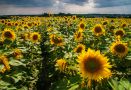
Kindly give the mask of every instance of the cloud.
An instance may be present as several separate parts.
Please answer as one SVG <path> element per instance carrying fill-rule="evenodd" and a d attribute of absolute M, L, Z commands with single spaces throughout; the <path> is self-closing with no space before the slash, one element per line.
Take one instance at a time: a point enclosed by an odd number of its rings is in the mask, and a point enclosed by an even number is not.
<path fill-rule="evenodd" d="M 109 7 L 120 6 L 127 5 L 131 5 L 131 1 L 129 0 L 93 0 L 93 2 L 97 5 L 94 7 L 100 8 L 105 7 Z"/>
<path fill-rule="evenodd" d="M 17 7 L 47 7 L 52 6 L 55 2 L 55 0 L 0 0 L 0 5 L 6 4 L 7 5 L 13 5 Z"/>
<path fill-rule="evenodd" d="M 53 13 L 59 13 L 59 12 L 79 14 L 96 13 L 104 13 L 108 14 L 112 13 L 117 14 L 131 14 L 131 1 L 129 0 L 0 0 L 0 15 L 5 15 L 22 14 L 41 14 L 45 12 L 49 12 L 51 11 Z"/>
<path fill-rule="evenodd" d="M 66 3 L 79 5 L 83 5 L 89 1 L 87 0 L 62 0 L 62 2 Z"/>

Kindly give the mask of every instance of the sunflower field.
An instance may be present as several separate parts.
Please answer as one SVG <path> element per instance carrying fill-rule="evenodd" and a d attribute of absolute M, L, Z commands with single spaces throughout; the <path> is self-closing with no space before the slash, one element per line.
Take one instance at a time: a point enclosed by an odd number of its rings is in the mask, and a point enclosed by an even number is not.
<path fill-rule="evenodd" d="M 74 15 L 72 16 L 57 16 L 49 15 L 49 17 L 27 16 L 19 17 L 21 16 L 12 16 L 8 19 L 0 19 L 0 90 L 131 90 L 131 18 L 92 18 L 78 17 Z"/>

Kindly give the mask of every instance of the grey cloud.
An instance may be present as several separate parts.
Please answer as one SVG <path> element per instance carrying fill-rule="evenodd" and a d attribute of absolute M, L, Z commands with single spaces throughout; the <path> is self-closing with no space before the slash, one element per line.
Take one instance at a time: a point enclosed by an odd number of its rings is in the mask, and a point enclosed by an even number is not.
<path fill-rule="evenodd" d="M 55 1 L 56 0 L 0 0 L 0 5 L 4 5 L 2 4 L 9 5 L 13 5 L 19 7 L 48 7 L 53 5 Z"/>
<path fill-rule="evenodd" d="M 87 3 L 88 0 L 62 0 L 62 2 L 72 4 L 81 5 L 85 5 L 83 4 Z"/>
<path fill-rule="evenodd" d="M 119 6 L 127 5 L 131 5 L 131 0 L 94 0 L 94 2 L 96 5 L 96 7 L 100 8 L 104 7 L 108 7 Z"/>

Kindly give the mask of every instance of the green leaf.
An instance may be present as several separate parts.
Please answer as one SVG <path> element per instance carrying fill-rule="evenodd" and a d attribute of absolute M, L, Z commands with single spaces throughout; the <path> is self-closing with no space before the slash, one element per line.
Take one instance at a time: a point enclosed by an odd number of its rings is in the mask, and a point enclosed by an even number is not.
<path fill-rule="evenodd" d="M 20 61 L 16 60 L 12 60 L 8 63 L 10 63 L 10 65 L 15 66 L 25 66 L 25 64 Z"/>

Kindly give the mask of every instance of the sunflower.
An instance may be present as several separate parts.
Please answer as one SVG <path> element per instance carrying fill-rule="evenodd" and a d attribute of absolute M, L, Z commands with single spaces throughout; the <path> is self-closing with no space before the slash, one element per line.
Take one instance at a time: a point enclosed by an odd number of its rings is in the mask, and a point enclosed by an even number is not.
<path fill-rule="evenodd" d="M 63 45 L 63 41 L 62 37 L 58 36 L 54 35 L 56 34 L 51 34 L 50 36 L 50 40 L 51 44 L 55 44 L 59 46 Z"/>
<path fill-rule="evenodd" d="M 81 52 L 85 51 L 85 45 L 81 44 L 79 44 L 74 50 L 74 52 L 81 53 Z"/>
<path fill-rule="evenodd" d="M 0 72 L 4 73 L 7 69 L 8 72 L 10 70 L 10 66 L 8 60 L 8 58 L 6 56 L 2 55 L 0 57 L 0 63 L 4 64 L 4 66 Z"/>
<path fill-rule="evenodd" d="M 124 37 L 123 36 L 125 35 L 125 31 L 121 29 L 119 30 L 117 30 L 114 32 L 116 36 Z"/>
<path fill-rule="evenodd" d="M 81 41 L 83 39 L 82 35 L 83 37 L 83 33 L 81 31 L 77 31 L 74 33 L 74 37 L 76 41 Z"/>
<path fill-rule="evenodd" d="M 101 24 L 106 25 L 108 24 L 108 21 L 102 21 L 104 22 Z"/>
<path fill-rule="evenodd" d="M 19 26 L 21 24 L 17 21 L 13 23 L 15 27 L 16 26 Z"/>
<path fill-rule="evenodd" d="M 22 56 L 22 51 L 19 49 L 14 49 L 13 51 L 13 55 L 16 59 L 20 59 L 24 56 Z"/>
<path fill-rule="evenodd" d="M 99 36 L 105 34 L 105 29 L 101 26 L 103 25 L 98 24 L 97 25 L 96 24 L 92 30 L 96 36 Z"/>
<path fill-rule="evenodd" d="M 15 32 L 13 30 L 9 29 L 5 28 L 7 29 L 4 29 L 3 33 L 2 31 L 2 38 L 3 40 L 8 39 L 14 41 L 16 37 L 15 34 Z"/>
<path fill-rule="evenodd" d="M 31 41 L 35 43 L 39 41 L 41 37 L 39 33 L 38 32 L 34 32 L 32 33 L 31 33 L 30 37 Z"/>
<path fill-rule="evenodd" d="M 124 28 L 127 26 L 127 23 L 122 23 L 121 27 Z"/>
<path fill-rule="evenodd" d="M 64 72 L 67 67 L 67 63 L 66 60 L 62 59 L 58 59 L 56 62 L 55 66 L 59 68 L 58 69 L 61 71 L 59 72 Z"/>
<path fill-rule="evenodd" d="M 76 15 L 73 15 L 72 18 L 74 20 L 76 20 L 77 16 L 76 18 Z"/>
<path fill-rule="evenodd" d="M 85 25 L 84 22 L 80 22 L 79 26 L 79 30 L 80 29 L 84 30 L 85 29 Z"/>
<path fill-rule="evenodd" d="M 123 43 L 119 40 L 118 42 L 118 40 L 115 42 L 113 42 L 110 48 L 111 53 L 115 55 L 119 55 L 117 56 L 121 58 L 127 55 L 128 51 L 127 43 Z"/>
<path fill-rule="evenodd" d="M 86 79 L 87 77 L 88 79 L 88 84 L 90 87 L 91 81 L 92 80 L 96 81 L 98 82 L 102 80 L 104 78 L 109 78 L 111 76 L 111 72 L 109 68 L 110 68 L 112 67 L 108 61 L 108 58 L 101 54 L 100 55 L 100 51 L 95 51 L 90 49 L 90 48 L 86 51 L 88 52 L 82 52 L 78 57 L 79 66 L 81 74 L 82 77 Z"/>
<path fill-rule="evenodd" d="M 11 22 L 7 22 L 6 25 L 9 26 L 13 26 L 13 23 Z"/>

